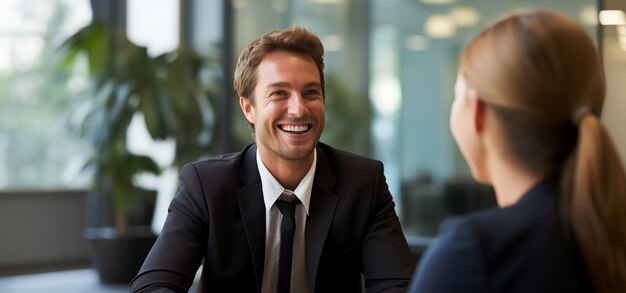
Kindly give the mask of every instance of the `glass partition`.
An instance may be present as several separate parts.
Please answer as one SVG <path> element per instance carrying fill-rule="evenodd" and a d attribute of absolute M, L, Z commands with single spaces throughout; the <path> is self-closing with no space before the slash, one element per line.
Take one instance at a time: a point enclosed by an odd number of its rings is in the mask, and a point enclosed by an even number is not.
<path fill-rule="evenodd" d="M 385 173 L 407 236 L 415 246 L 426 246 L 436 234 L 440 223 L 447 217 L 496 205 L 492 188 L 475 183 L 450 134 L 448 123 L 458 56 L 465 44 L 482 29 L 504 14 L 513 10 L 534 7 L 554 9 L 572 17 L 584 26 L 592 37 L 597 37 L 597 0 L 530 1 L 430 0 L 265 0 L 259 1 L 233 0 L 235 48 L 237 53 L 252 39 L 270 29 L 283 28 L 295 23 L 305 26 L 321 36 L 326 49 L 326 75 L 328 79 L 327 110 L 328 119 L 322 140 L 332 145 L 382 160 L 385 165 Z M 236 123 L 243 123 L 243 118 L 238 112 L 235 116 Z M 248 130 L 242 127 L 244 137 L 251 141 Z"/>
<path fill-rule="evenodd" d="M 624 125 L 626 125 L 626 115 L 623 114 L 626 109 L 626 84 L 624 80 L 626 73 L 626 1 L 616 0 L 607 0 L 603 2 L 602 10 L 613 11 L 611 12 L 618 20 L 612 23 L 607 20 L 603 21 L 601 39 L 601 44 L 607 84 L 607 95 L 603 111 L 602 118 L 603 122 L 607 127 L 619 151 L 624 165 L 626 165 L 626 131 L 624 131 Z"/>
<path fill-rule="evenodd" d="M 475 183 L 471 177 L 468 167 L 458 150 L 449 131 L 449 110 L 453 97 L 453 86 L 457 72 L 458 56 L 465 44 L 481 30 L 503 15 L 514 10 L 535 7 L 542 7 L 557 10 L 575 19 L 585 27 L 591 36 L 595 38 L 597 27 L 597 14 L 596 1 L 585 0 L 567 1 L 489 1 L 467 0 L 372 0 L 370 35 L 372 39 L 370 59 L 370 81 L 369 96 L 375 111 L 372 119 L 374 156 L 383 160 L 397 201 L 405 232 L 412 243 L 427 245 L 436 234 L 441 221 L 447 217 L 497 205 L 492 188 Z"/>

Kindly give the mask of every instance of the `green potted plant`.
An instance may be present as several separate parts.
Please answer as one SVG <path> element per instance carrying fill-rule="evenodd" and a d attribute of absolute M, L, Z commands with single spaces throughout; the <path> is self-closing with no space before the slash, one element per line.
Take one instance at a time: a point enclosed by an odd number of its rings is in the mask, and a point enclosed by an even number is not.
<path fill-rule="evenodd" d="M 90 76 L 89 93 L 84 100 L 72 113 L 80 122 L 77 127 L 78 133 L 91 145 L 93 152 L 84 168 L 93 172 L 93 187 L 91 193 L 110 200 L 113 227 L 91 227 L 87 229 L 85 235 L 91 244 L 95 265 L 103 282 L 112 283 L 128 282 L 136 274 L 156 237 L 148 227 L 136 224 L 149 225 L 156 191 L 143 189 L 136 184 L 136 175 L 143 173 L 159 174 L 160 168 L 150 157 L 132 153 L 127 146 L 128 128 L 134 116 L 140 114 L 151 137 L 156 140 L 173 139 L 175 143 L 175 157 L 173 165 L 178 168 L 184 163 L 214 152 L 213 133 L 215 119 L 212 107 L 217 95 L 216 83 L 207 80 L 206 76 L 217 76 L 218 68 L 215 59 L 204 57 L 188 47 L 181 46 L 173 51 L 154 57 L 149 55 L 147 49 L 130 41 L 123 32 L 100 22 L 93 22 L 68 38 L 61 46 L 61 67 L 67 67 L 81 62 L 77 56 L 86 56 Z M 143 215 L 149 219 L 138 220 Z M 122 259 L 116 260 L 115 254 Z"/>

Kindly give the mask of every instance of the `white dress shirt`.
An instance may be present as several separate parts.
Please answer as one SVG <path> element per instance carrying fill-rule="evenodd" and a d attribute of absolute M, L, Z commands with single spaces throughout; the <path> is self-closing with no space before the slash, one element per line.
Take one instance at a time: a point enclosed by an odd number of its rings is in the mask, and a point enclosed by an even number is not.
<path fill-rule="evenodd" d="M 266 244 L 264 270 L 261 293 L 273 293 L 277 291 L 279 261 L 278 263 L 280 247 L 280 231 L 282 216 L 275 202 L 285 190 L 264 165 L 257 148 L 256 158 L 262 184 L 262 188 L 266 212 Z M 290 292 L 302 292 L 306 293 L 311 291 L 307 274 L 305 258 L 305 230 L 306 220 L 309 213 L 309 206 L 314 176 L 316 168 L 317 158 L 316 150 L 314 150 L 314 159 L 311 167 L 308 172 L 293 192 L 303 204 L 296 205 L 296 229 L 294 235 L 292 269 L 290 288 Z"/>

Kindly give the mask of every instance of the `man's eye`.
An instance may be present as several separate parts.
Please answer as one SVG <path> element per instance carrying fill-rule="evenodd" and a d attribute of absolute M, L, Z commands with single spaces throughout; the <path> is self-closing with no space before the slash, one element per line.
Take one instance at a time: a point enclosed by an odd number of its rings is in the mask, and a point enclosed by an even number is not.
<path fill-rule="evenodd" d="M 271 97 L 275 97 L 279 98 L 281 97 L 285 97 L 289 95 L 286 91 L 275 91 L 270 94 Z"/>
<path fill-rule="evenodd" d="M 316 98 L 321 97 L 321 95 L 318 90 L 306 90 L 304 93 L 305 96 L 309 98 Z"/>

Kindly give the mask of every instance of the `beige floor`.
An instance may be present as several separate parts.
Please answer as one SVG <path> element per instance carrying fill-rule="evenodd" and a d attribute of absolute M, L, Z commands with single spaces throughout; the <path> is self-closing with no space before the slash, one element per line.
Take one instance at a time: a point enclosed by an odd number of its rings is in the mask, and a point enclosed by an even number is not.
<path fill-rule="evenodd" d="M 105 285 L 99 282 L 97 273 L 92 269 L 82 269 L 78 270 L 73 270 L 6 277 L 0 277 L 0 293 L 120 293 L 129 291 L 128 286 L 124 285 Z M 198 274 L 194 283 L 189 292 L 196 292 L 199 276 Z"/>
<path fill-rule="evenodd" d="M 97 274 L 93 269 L 84 269 L 80 270 L 74 270 L 27 275 L 4 277 L 0 278 L 0 292 L 5 293 L 39 293 L 43 292 L 58 293 L 64 292 L 71 293 L 115 293 L 128 292 L 128 287 L 124 285 L 104 285 L 99 282 Z"/>

